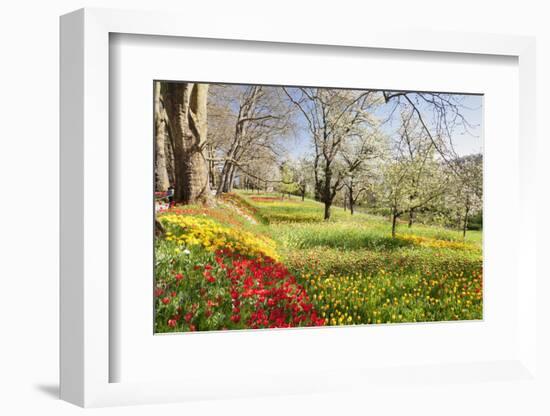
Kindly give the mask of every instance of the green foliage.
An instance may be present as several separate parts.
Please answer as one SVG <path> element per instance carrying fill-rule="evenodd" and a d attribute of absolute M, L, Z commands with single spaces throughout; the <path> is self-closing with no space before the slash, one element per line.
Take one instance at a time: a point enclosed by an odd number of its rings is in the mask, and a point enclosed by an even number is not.
<path fill-rule="evenodd" d="M 483 225 L 483 214 L 481 210 L 474 215 L 470 216 L 468 222 L 468 230 L 476 230 L 478 231 L 482 229 Z"/>
<path fill-rule="evenodd" d="M 282 165 L 281 170 L 281 183 L 279 187 L 281 193 L 288 194 L 295 194 L 299 191 L 299 186 L 296 179 L 296 174 L 297 168 L 291 165 L 291 163 L 287 162 Z"/>

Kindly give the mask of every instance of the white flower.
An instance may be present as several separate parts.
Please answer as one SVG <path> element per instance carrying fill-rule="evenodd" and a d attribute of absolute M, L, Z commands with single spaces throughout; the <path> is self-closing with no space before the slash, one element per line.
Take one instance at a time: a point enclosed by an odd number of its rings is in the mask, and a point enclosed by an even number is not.
<path fill-rule="evenodd" d="M 186 248 L 183 252 L 184 254 L 189 255 L 190 255 L 191 251 Z"/>

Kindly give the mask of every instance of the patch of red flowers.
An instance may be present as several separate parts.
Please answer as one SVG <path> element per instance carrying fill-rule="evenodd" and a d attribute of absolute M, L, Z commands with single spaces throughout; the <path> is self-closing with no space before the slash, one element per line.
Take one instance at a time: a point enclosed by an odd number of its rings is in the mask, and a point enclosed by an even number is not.
<path fill-rule="evenodd" d="M 221 250 L 216 253 L 215 261 L 225 273 L 230 282 L 230 293 L 232 305 L 232 313 L 230 320 L 234 323 L 238 323 L 245 319 L 246 326 L 252 328 L 276 328 L 300 326 L 325 326 L 325 319 L 318 316 L 305 290 L 289 272 L 283 264 L 279 263 L 268 257 L 260 257 L 253 259 L 225 250 Z M 244 309 L 249 312 L 243 316 Z"/>
<path fill-rule="evenodd" d="M 203 263 L 195 264 L 184 273 L 174 270 L 169 271 L 170 280 L 162 286 L 155 287 L 154 292 L 157 302 L 157 315 L 164 326 L 174 330 L 208 330 L 258 328 L 280 328 L 304 326 L 322 326 L 326 324 L 324 319 L 319 317 L 305 289 L 288 270 L 284 265 L 266 256 L 250 257 L 227 250 L 220 250 Z"/>

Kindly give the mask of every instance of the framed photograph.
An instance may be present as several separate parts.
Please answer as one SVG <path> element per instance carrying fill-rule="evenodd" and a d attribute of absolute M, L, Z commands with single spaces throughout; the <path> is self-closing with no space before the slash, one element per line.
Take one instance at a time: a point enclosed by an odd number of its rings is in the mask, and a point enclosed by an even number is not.
<path fill-rule="evenodd" d="M 497 384 L 537 386 L 535 218 L 530 207 L 534 199 L 535 117 L 534 39 L 511 36 L 408 32 L 393 29 L 343 33 L 327 39 L 321 28 L 314 28 L 305 35 L 297 29 L 282 32 L 268 24 L 244 37 L 235 35 L 227 23 L 204 30 L 197 21 L 181 27 L 181 17 L 172 14 L 86 9 L 61 17 L 61 397 L 81 407 L 340 391 L 406 391 L 409 384 L 463 383 L 498 398 Z M 519 227 L 502 227 L 512 215 L 519 220 Z M 452 389 L 442 387 L 440 401 L 453 395 Z"/>
<path fill-rule="evenodd" d="M 469 94 L 318 87 L 227 84 L 155 80 L 155 98 L 155 271 L 154 275 L 155 333 L 425 322 L 483 319 L 482 242 L 483 210 L 482 95 Z"/>

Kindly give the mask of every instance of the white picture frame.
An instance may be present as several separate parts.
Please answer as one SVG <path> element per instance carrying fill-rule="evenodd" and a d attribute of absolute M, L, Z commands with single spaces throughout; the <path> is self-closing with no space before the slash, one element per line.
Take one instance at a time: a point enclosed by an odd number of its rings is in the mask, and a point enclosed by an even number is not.
<path fill-rule="evenodd" d="M 518 287 L 516 318 L 519 326 L 517 353 L 507 360 L 422 366 L 414 369 L 415 377 L 429 384 L 437 380 L 452 383 L 454 379 L 475 384 L 485 390 L 484 374 L 502 374 L 505 381 L 521 384 L 528 380 L 534 388 L 540 378 L 537 366 L 536 250 L 532 249 L 535 241 L 536 217 L 530 208 L 535 202 L 535 75 L 535 40 L 528 37 L 463 33 L 436 33 L 397 29 L 389 26 L 385 29 L 353 29 L 328 35 L 321 27 L 306 31 L 290 27 L 283 30 L 267 22 L 244 36 L 234 33 L 230 23 L 222 19 L 204 28 L 199 20 L 187 19 L 176 14 L 98 9 L 83 9 L 61 17 L 61 223 L 60 388 L 61 398 L 83 407 L 181 401 L 205 398 L 232 397 L 292 393 L 317 393 L 326 391 L 374 389 L 378 383 L 394 385 L 404 374 L 412 371 L 382 368 L 366 372 L 360 366 L 355 370 L 343 368 L 325 373 L 325 377 L 312 373 L 301 373 L 276 375 L 267 380 L 236 383 L 227 374 L 218 374 L 214 389 L 207 378 L 135 383 L 111 382 L 109 369 L 116 357 L 109 348 L 110 301 L 109 290 L 110 261 L 109 256 L 110 198 L 109 115 L 109 36 L 113 33 L 314 45 L 330 45 L 334 47 L 374 48 L 458 54 L 504 55 L 517 58 L 519 67 L 519 173 L 520 214 L 517 248 L 518 270 L 522 270 L 522 278 Z M 487 390 L 497 397 L 495 390 Z"/>

